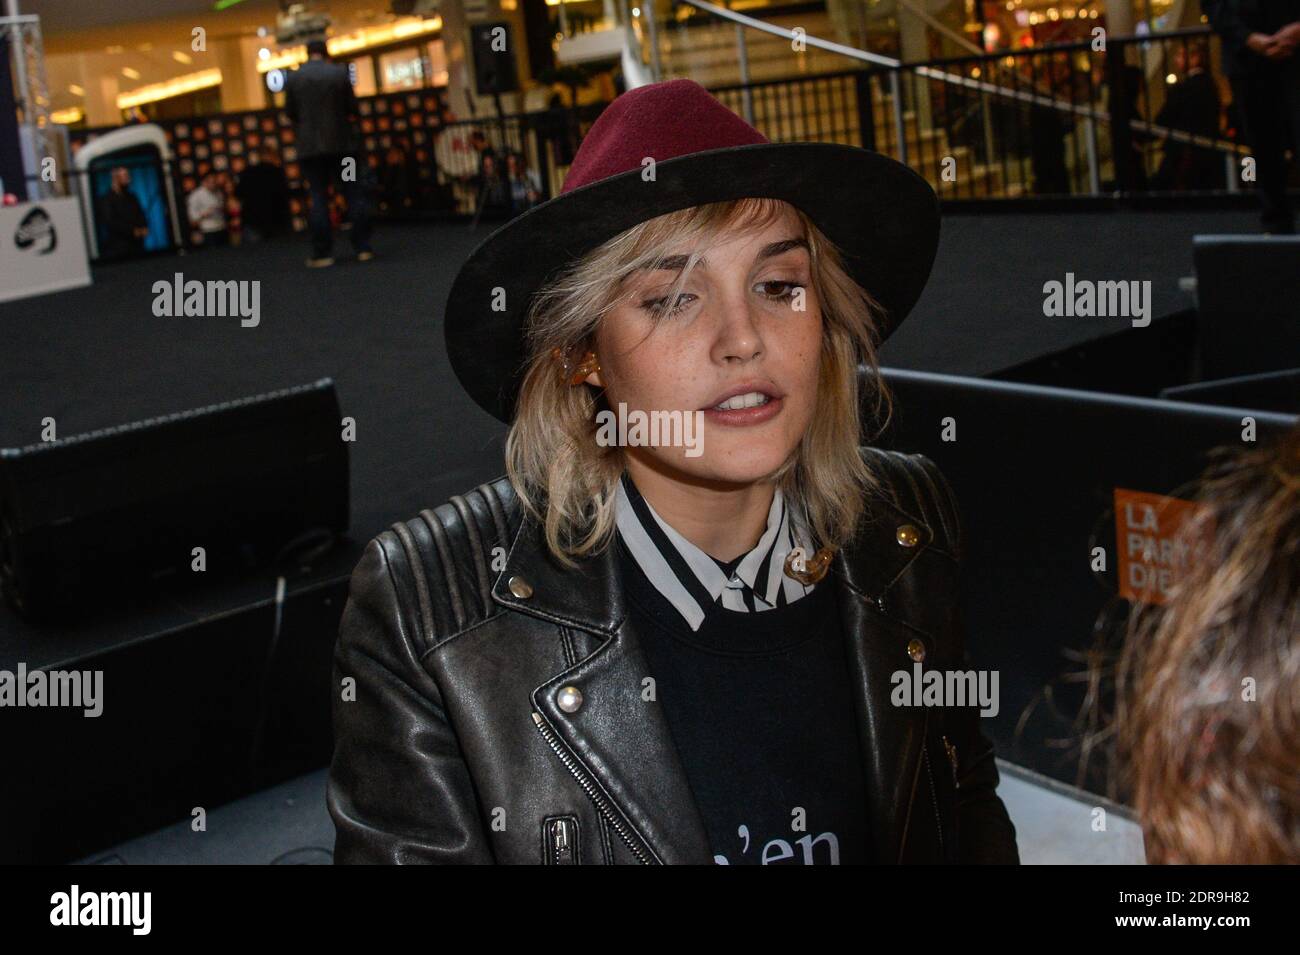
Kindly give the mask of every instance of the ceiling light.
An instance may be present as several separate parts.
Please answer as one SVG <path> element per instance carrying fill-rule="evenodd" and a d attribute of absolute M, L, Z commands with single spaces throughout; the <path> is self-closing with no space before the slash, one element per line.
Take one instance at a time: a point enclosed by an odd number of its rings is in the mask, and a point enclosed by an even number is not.
<path fill-rule="evenodd" d="M 125 109 L 145 103 L 152 102 L 218 85 L 223 81 L 220 68 L 213 68 L 177 77 L 167 81 L 146 86 L 117 96 L 116 103 L 119 109 Z"/>

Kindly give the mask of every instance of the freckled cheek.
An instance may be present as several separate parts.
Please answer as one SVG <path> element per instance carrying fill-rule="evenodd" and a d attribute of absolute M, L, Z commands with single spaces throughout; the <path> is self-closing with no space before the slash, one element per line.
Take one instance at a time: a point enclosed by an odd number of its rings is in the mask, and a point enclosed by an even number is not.
<path fill-rule="evenodd" d="M 785 370 L 789 381 L 796 382 L 801 386 L 800 391 L 807 394 L 814 394 L 818 382 L 821 357 L 821 326 L 819 321 L 814 328 L 802 328 L 791 332 L 781 344 L 780 352 L 785 358 Z"/>
<path fill-rule="evenodd" d="M 696 394 L 705 369 L 699 366 L 698 357 L 689 345 L 672 346 L 638 340 L 623 346 L 626 351 L 608 364 L 606 373 L 607 394 L 614 402 L 623 401 L 631 408 L 672 410 L 686 407 Z"/>

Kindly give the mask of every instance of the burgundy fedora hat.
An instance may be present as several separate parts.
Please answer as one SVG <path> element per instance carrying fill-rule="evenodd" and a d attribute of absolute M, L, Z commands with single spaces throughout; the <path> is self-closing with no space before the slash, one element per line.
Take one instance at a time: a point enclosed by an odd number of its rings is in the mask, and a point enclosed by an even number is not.
<path fill-rule="evenodd" d="M 914 306 L 929 276 L 939 241 L 938 200 L 928 183 L 909 168 L 883 155 L 856 147 L 822 143 L 773 143 L 691 80 L 679 79 L 636 88 L 619 96 L 603 111 L 582 142 L 559 195 L 512 219 L 488 236 L 471 254 L 454 280 L 445 311 L 445 337 L 449 360 L 462 385 L 475 402 L 502 421 L 511 421 L 526 356 L 522 325 L 534 293 L 561 268 L 629 228 L 661 215 L 702 204 L 747 197 L 768 197 L 786 201 L 804 211 L 843 252 L 850 274 L 886 309 L 883 337 L 891 333 Z M 646 158 L 654 159 L 654 179 L 641 175 Z"/>

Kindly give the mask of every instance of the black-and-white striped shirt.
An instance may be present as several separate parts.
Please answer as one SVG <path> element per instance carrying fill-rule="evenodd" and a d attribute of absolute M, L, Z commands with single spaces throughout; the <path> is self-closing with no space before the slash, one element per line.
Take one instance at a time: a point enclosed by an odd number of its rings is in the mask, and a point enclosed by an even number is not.
<path fill-rule="evenodd" d="M 710 556 L 667 524 L 640 494 L 625 471 L 617 491 L 616 512 L 617 530 L 625 545 L 654 587 L 680 612 L 692 630 L 698 630 L 708 611 L 717 608 L 734 611 L 759 612 L 786 605 L 813 591 L 813 587 L 801 584 L 784 573 L 786 556 L 798 545 L 808 554 L 812 553 L 779 488 L 775 490 L 764 533 L 752 550 L 728 564 Z"/>

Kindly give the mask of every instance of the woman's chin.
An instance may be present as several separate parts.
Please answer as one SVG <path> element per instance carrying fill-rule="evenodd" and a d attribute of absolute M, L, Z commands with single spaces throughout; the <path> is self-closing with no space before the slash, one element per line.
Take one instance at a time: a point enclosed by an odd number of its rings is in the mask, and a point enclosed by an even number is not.
<path fill-rule="evenodd" d="M 747 485 L 767 480 L 781 468 L 793 450 L 748 448 L 741 448 L 728 453 L 712 449 L 696 457 L 689 457 L 679 453 L 668 457 L 657 455 L 662 470 L 668 470 L 677 478 L 688 482 L 709 483 L 732 485 Z"/>

